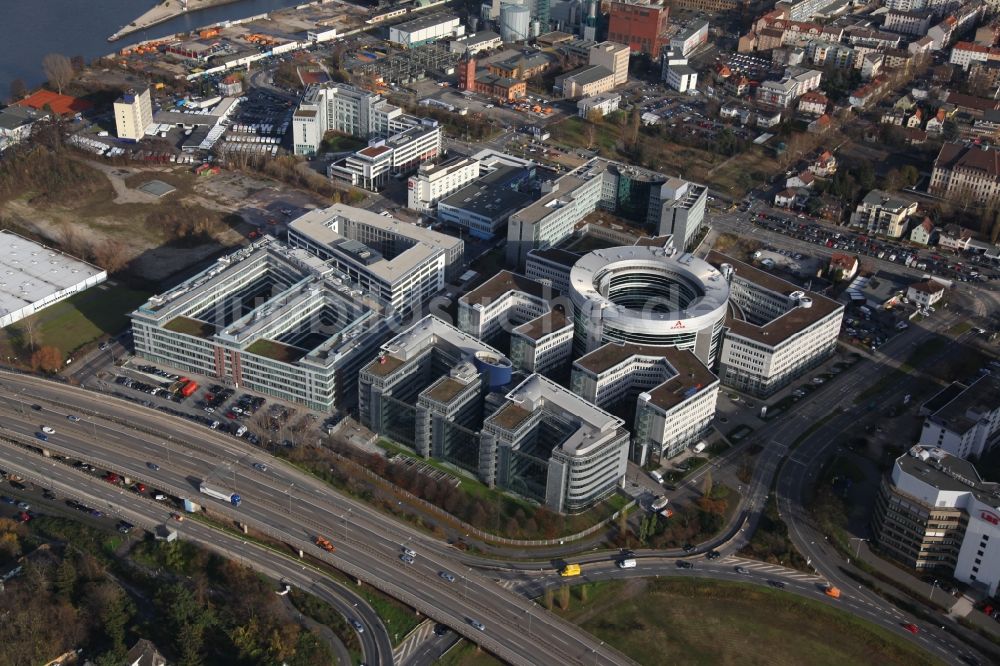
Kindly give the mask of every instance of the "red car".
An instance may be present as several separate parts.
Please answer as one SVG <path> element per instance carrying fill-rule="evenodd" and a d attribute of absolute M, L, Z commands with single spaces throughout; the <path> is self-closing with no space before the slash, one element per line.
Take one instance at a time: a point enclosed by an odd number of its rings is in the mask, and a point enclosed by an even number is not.
<path fill-rule="evenodd" d="M 138 492 L 140 493 L 144 493 L 145 492 L 147 488 L 146 487 L 143 483 L 139 482 L 134 485 L 134 489 Z"/>
<path fill-rule="evenodd" d="M 904 629 L 913 634 L 919 634 L 919 628 L 914 623 L 909 623 L 902 626 Z"/>
<path fill-rule="evenodd" d="M 115 484 L 119 482 L 119 476 L 113 472 L 109 472 L 103 479 L 109 483 Z"/>
<path fill-rule="evenodd" d="M 22 511 L 18 513 L 17 522 L 25 523 L 31 520 L 32 516 L 26 512 Z"/>

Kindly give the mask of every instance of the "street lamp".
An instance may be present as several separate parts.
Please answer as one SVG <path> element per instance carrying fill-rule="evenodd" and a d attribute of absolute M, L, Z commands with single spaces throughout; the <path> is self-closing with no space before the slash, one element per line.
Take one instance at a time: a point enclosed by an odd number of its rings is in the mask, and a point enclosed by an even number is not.
<path fill-rule="evenodd" d="M 866 538 L 853 537 L 848 540 L 853 541 L 857 541 L 856 555 L 856 559 L 860 559 L 860 547 L 862 542 L 867 542 L 870 540 Z"/>
<path fill-rule="evenodd" d="M 929 597 L 930 601 L 934 602 L 933 601 L 933 595 L 934 591 L 938 584 L 938 580 L 934 579 L 932 582 L 931 589 Z"/>

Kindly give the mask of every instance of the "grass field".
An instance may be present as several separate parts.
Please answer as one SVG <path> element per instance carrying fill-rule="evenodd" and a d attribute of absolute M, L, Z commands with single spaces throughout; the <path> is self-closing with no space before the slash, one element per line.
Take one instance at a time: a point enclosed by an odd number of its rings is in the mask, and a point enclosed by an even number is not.
<path fill-rule="evenodd" d="M 459 642 L 436 662 L 437 666 L 500 666 L 504 663 L 490 654 L 479 649 L 478 646 L 463 639 Z"/>
<path fill-rule="evenodd" d="M 586 602 L 579 601 L 579 592 L 571 598 L 569 610 L 558 612 L 642 664 L 766 664 L 770 666 L 812 666 L 872 663 L 913 666 L 938 663 L 927 654 L 889 632 L 826 605 L 775 590 L 740 584 L 693 579 L 685 580 L 652 580 L 590 584 Z"/>
<path fill-rule="evenodd" d="M 149 293 L 109 283 L 104 283 L 46 308 L 39 313 L 4 329 L 0 335 L 0 355 L 19 357 L 26 363 L 30 354 L 30 346 L 32 337 L 35 347 L 46 345 L 56 346 L 65 355 L 70 356 L 82 347 L 106 335 L 114 335 L 125 329 L 128 323 L 127 315 L 149 297 Z"/>

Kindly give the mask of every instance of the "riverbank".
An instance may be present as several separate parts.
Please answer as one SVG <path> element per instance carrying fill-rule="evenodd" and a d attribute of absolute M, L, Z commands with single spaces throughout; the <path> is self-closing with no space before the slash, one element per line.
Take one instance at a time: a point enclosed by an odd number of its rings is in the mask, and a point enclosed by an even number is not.
<path fill-rule="evenodd" d="M 187 0 L 186 5 L 179 0 L 164 0 L 115 33 L 108 37 L 108 42 L 114 42 L 130 34 L 144 30 L 182 15 L 213 7 L 239 2 L 242 0 Z"/>

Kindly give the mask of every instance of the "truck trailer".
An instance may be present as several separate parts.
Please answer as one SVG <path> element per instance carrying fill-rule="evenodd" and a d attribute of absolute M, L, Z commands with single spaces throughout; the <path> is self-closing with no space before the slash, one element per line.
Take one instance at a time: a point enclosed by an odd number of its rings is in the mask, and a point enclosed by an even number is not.
<path fill-rule="evenodd" d="M 240 506 L 241 500 L 241 496 L 218 487 L 214 487 L 206 483 L 202 482 L 199 487 L 200 492 L 214 498 L 229 502 L 236 507 Z"/>

